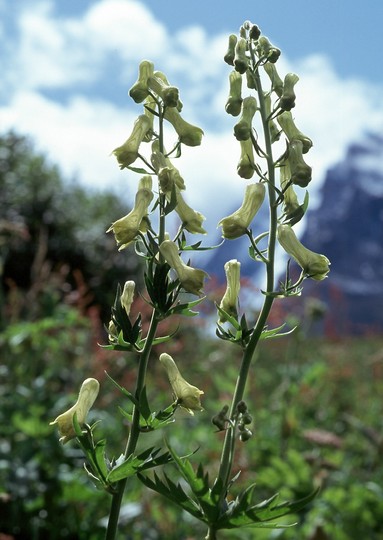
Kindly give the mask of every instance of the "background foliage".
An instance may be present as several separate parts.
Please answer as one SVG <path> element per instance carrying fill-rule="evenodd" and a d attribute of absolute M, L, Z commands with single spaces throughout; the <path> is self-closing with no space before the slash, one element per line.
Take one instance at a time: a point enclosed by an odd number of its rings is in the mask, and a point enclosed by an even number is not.
<path fill-rule="evenodd" d="M 109 438 L 108 454 L 117 457 L 123 450 L 116 445 L 124 422 L 116 408 L 128 406 L 104 375 L 104 369 L 129 389 L 132 375 L 129 358 L 97 347 L 102 340 L 117 282 L 137 276 L 130 256 L 116 256 L 114 240 L 103 233 L 113 217 L 127 212 L 113 194 L 93 194 L 62 181 L 59 171 L 38 154 L 26 139 L 10 133 L 0 139 L 0 242 L 2 269 L 0 360 L 0 533 L 19 539 L 97 539 L 102 534 L 109 508 L 108 494 L 95 489 L 81 470 L 82 455 L 73 442 L 63 447 L 48 422 L 73 402 L 81 381 L 90 375 L 101 380 L 101 392 L 89 420 L 102 419 L 95 435 Z M 239 450 L 240 482 L 255 471 L 257 499 L 268 496 L 282 487 L 281 499 L 295 499 L 321 484 L 320 496 L 298 517 L 299 527 L 277 531 L 229 532 L 226 538 L 256 539 L 338 540 L 368 538 L 374 540 L 383 539 L 383 439 L 382 434 L 383 340 L 379 335 L 357 338 L 327 339 L 306 333 L 308 314 L 300 330 L 287 338 L 262 345 L 251 382 L 249 402 L 256 435 Z M 205 392 L 204 413 L 195 419 L 178 412 L 176 421 L 167 434 L 172 445 L 183 454 L 198 449 L 199 458 L 215 472 L 218 465 L 221 433 L 216 433 L 209 419 L 223 407 L 236 377 L 238 360 L 234 346 L 229 357 L 203 327 L 181 331 L 171 353 L 186 356 L 192 377 Z M 205 531 L 137 481 L 125 496 L 122 519 L 121 539 L 199 539 Z M 157 389 L 152 397 L 161 407 L 169 404 L 168 380 L 154 357 L 150 365 L 151 388 Z M 175 470 L 170 464 L 165 471 L 177 481 Z M 143 310 L 142 300 L 138 299 L 132 310 Z M 185 436 L 193 427 L 193 441 Z M 148 435 L 156 443 L 157 432 Z"/>

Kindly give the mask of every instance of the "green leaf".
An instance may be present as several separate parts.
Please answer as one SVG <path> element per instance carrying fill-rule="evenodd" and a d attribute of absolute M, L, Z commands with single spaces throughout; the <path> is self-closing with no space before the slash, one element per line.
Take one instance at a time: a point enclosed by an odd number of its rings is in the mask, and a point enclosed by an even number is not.
<path fill-rule="evenodd" d="M 127 390 L 123 387 L 118 384 L 107 372 L 105 372 L 107 376 L 116 387 L 130 400 L 133 404 L 139 408 L 139 401 Z"/>
<path fill-rule="evenodd" d="M 137 173 L 146 175 L 150 174 L 154 174 L 153 173 L 148 171 L 143 168 L 130 166 L 127 166 L 126 168 L 132 171 Z"/>
<path fill-rule="evenodd" d="M 134 475 L 145 470 L 147 470 L 160 465 L 164 465 L 173 460 L 169 452 L 165 452 L 159 455 L 160 449 L 156 449 L 153 447 L 146 450 L 137 456 L 131 455 L 121 463 L 112 468 L 107 477 L 107 482 L 116 482 Z"/>
<path fill-rule="evenodd" d="M 199 507 L 194 500 L 190 498 L 179 484 L 175 484 L 164 472 L 162 481 L 154 472 L 154 480 L 152 480 L 148 477 L 137 472 L 137 476 L 141 482 L 149 488 L 166 497 L 184 510 L 196 518 L 202 521 L 206 521 L 204 515 Z"/>
<path fill-rule="evenodd" d="M 218 517 L 219 509 L 215 503 L 211 500 L 208 474 L 204 472 L 202 464 L 199 464 L 197 472 L 195 472 L 189 460 L 185 457 L 181 458 L 167 442 L 168 449 L 178 469 L 190 487 L 198 502 L 205 517 L 204 521 L 214 523 Z"/>
<path fill-rule="evenodd" d="M 261 333 L 260 339 L 267 339 L 271 338 L 282 337 L 288 335 L 292 333 L 296 330 L 297 326 L 293 327 L 291 330 L 284 332 L 280 332 L 286 325 L 286 323 L 283 323 L 282 325 L 276 328 L 268 330 L 266 326 Z"/>

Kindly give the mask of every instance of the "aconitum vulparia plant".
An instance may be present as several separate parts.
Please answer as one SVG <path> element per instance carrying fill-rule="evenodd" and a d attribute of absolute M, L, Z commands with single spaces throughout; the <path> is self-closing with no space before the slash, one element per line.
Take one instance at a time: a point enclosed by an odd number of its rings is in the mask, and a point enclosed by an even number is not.
<path fill-rule="evenodd" d="M 204 287 L 208 276 L 203 269 L 196 268 L 188 262 L 194 250 L 208 249 L 197 236 L 206 234 L 203 224 L 205 217 L 187 204 L 187 180 L 175 165 L 184 145 L 194 147 L 203 143 L 203 130 L 187 121 L 187 105 L 184 113 L 179 91 L 150 60 L 143 60 L 138 67 L 138 78 L 128 93 L 138 107 L 138 115 L 127 139 L 112 152 L 131 183 L 140 175 L 133 210 L 113 222 L 107 231 L 114 234 L 118 250 L 134 250 L 143 260 L 145 290 L 140 292 L 150 305 L 151 315 L 149 328 L 143 332 L 140 314 L 131 313 L 136 284 L 132 281 L 118 288 L 108 327 L 109 344 L 105 347 L 136 356 L 137 374 L 135 388 L 122 388 L 117 381 L 112 381 L 123 393 L 131 410 L 123 414 L 129 421 L 129 430 L 120 459 L 110 460 L 105 440 L 95 441 L 93 429 L 86 423 L 86 415 L 99 390 L 97 381 L 91 378 L 84 382 L 76 405 L 56 419 L 64 443 L 76 437 L 86 457 L 86 470 L 96 484 L 110 494 L 111 501 L 106 540 L 116 539 L 123 493 L 133 476 L 206 525 L 206 539 L 219 538 L 219 530 L 246 527 L 281 527 L 280 517 L 296 512 L 312 499 L 312 493 L 300 500 L 276 503 L 277 495 L 265 501 L 255 500 L 255 483 L 238 492 L 232 473 L 238 441 L 245 444 L 253 435 L 251 405 L 246 398 L 246 380 L 260 340 L 283 335 L 283 326 L 272 330 L 266 324 L 275 298 L 299 296 L 305 278 L 321 281 L 327 277 L 330 263 L 325 255 L 314 253 L 300 243 L 294 231 L 295 226 L 305 214 L 308 203 L 308 194 L 301 196 L 313 177 L 308 155 L 313 141 L 295 125 L 292 111 L 297 105 L 295 89 L 299 79 L 294 73 L 280 74 L 277 67 L 281 51 L 270 42 L 257 26 L 246 21 L 237 35 L 230 35 L 224 60 L 229 66 L 229 91 L 225 109 L 233 118 L 233 133 L 238 142 L 238 190 L 244 201 L 234 213 L 219 220 L 224 243 L 247 237 L 249 242 L 249 255 L 255 264 L 263 266 L 265 287 L 260 292 L 262 303 L 257 319 L 249 326 L 247 315 L 240 310 L 240 261 L 230 259 L 225 265 L 227 284 L 222 300 L 217 305 L 217 338 L 227 341 L 228 358 L 233 345 L 241 349 L 242 358 L 230 405 L 222 402 L 212 420 L 203 410 L 204 380 L 188 381 L 183 376 L 182 353 L 175 359 L 166 352 L 156 355 L 169 380 L 169 395 L 173 394 L 173 401 L 159 411 L 153 410 L 147 395 L 147 374 L 151 367 L 149 359 L 160 342 L 163 346 L 173 337 L 159 333 L 159 322 L 174 316 L 194 316 L 196 307 L 205 300 Z M 145 432 L 171 428 L 179 406 L 211 426 L 212 433 L 224 432 L 220 463 L 214 478 L 208 479 L 209 463 L 192 464 L 199 454 L 185 448 L 186 457 L 181 456 L 166 442 L 163 448 L 145 448 Z M 266 208 L 269 214 L 269 229 L 254 238 L 252 227 L 260 208 Z M 277 285 L 275 272 L 277 245 L 287 253 L 286 277 Z M 178 231 L 171 237 L 168 230 L 168 217 L 175 213 L 179 222 Z M 172 483 L 167 473 L 168 467 L 176 467 L 183 484 Z M 290 259 L 302 269 L 297 280 L 291 280 Z M 165 138 L 165 125 L 173 129 L 175 144 Z M 153 468 L 164 468 L 159 476 Z M 150 219 L 155 212 L 158 219 Z"/>

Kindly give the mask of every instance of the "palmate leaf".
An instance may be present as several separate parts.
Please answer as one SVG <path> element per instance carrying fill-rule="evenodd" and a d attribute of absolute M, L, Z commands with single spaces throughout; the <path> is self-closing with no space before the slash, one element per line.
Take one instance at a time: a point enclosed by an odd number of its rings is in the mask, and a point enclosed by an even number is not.
<path fill-rule="evenodd" d="M 292 526 L 294 524 L 280 524 L 273 521 L 287 515 L 296 513 L 314 499 L 319 490 L 316 490 L 305 497 L 295 501 L 286 501 L 277 505 L 277 500 L 280 494 L 276 494 L 270 498 L 258 504 L 251 506 L 249 505 L 255 485 L 253 484 L 233 501 L 229 505 L 228 510 L 220 518 L 217 524 L 219 529 L 228 529 L 241 527 L 260 528 L 283 528 Z"/>
<path fill-rule="evenodd" d="M 187 458 L 188 457 L 180 457 L 167 441 L 168 449 L 179 471 L 190 487 L 203 513 L 204 517 L 203 521 L 207 523 L 215 523 L 219 513 L 219 508 L 215 502 L 211 499 L 208 474 L 204 472 L 203 467 L 200 463 L 196 472 Z"/>
<path fill-rule="evenodd" d="M 160 479 L 154 471 L 154 478 L 153 480 L 146 476 L 138 472 L 137 476 L 141 482 L 149 488 L 164 496 L 196 518 L 202 521 L 205 521 L 204 515 L 196 502 L 188 496 L 180 485 L 175 483 L 163 472 L 163 479 Z"/>
<path fill-rule="evenodd" d="M 152 447 L 146 450 L 137 456 L 131 455 L 121 463 L 112 468 L 107 477 L 106 482 L 113 483 L 137 474 L 137 473 L 162 465 L 164 465 L 172 461 L 172 456 L 168 451 L 158 455 L 161 449 Z"/>

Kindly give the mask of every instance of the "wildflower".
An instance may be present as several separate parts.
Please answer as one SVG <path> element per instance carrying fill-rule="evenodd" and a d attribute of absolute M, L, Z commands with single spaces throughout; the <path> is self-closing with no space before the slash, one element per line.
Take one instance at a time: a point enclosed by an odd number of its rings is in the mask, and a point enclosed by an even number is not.
<path fill-rule="evenodd" d="M 88 413 L 99 393 L 99 382 L 93 378 L 87 378 L 82 384 L 77 401 L 70 409 L 56 418 L 50 425 L 57 424 L 61 436 L 60 441 L 64 444 L 76 437 L 73 421 L 73 418 L 76 413 L 78 424 L 79 422 L 80 426 L 84 424 Z"/>
<path fill-rule="evenodd" d="M 121 295 L 120 300 L 122 306 L 125 310 L 127 315 L 129 316 L 131 306 L 133 302 L 135 289 L 135 282 L 133 281 L 126 281 L 124 285 L 123 291 Z"/>
<path fill-rule="evenodd" d="M 205 218 L 201 213 L 191 208 L 185 201 L 182 196 L 179 189 L 175 187 L 177 204 L 175 208 L 176 213 L 178 214 L 182 222 L 182 226 L 190 233 L 195 234 L 206 234 L 206 230 L 201 226 Z"/>
<path fill-rule="evenodd" d="M 252 120 L 257 110 L 257 100 L 252 96 L 248 96 L 243 100 L 242 105 L 242 113 L 240 119 L 234 127 L 234 134 L 237 140 L 247 140 L 250 138 L 252 127 Z"/>
<path fill-rule="evenodd" d="M 246 179 L 250 179 L 254 174 L 254 172 L 257 167 L 254 160 L 253 144 L 250 138 L 244 141 L 240 141 L 241 151 L 240 158 L 237 165 L 237 172 L 239 176 Z"/>
<path fill-rule="evenodd" d="M 288 155 L 287 160 L 288 160 L 291 172 L 291 181 L 292 183 L 301 187 L 306 187 L 311 180 L 312 176 L 312 170 L 310 166 L 304 161 L 303 156 L 303 142 L 300 140 L 296 140 L 294 139 L 288 143 Z"/>
<path fill-rule="evenodd" d="M 204 279 L 209 275 L 202 270 L 193 268 L 184 263 L 179 255 L 178 248 L 174 242 L 170 240 L 166 240 L 160 244 L 160 252 L 168 263 L 175 271 L 181 284 L 185 291 L 199 296 L 203 287 Z"/>
<path fill-rule="evenodd" d="M 137 236 L 139 232 L 146 232 L 149 227 L 149 221 L 147 216 L 148 212 L 148 208 L 153 198 L 153 194 L 151 190 L 151 186 L 152 182 L 151 177 L 148 175 L 141 178 L 138 190 L 136 194 L 134 207 L 131 212 L 127 215 L 114 222 L 106 232 L 113 231 L 119 250 L 125 249 Z"/>
<path fill-rule="evenodd" d="M 322 280 L 326 278 L 329 271 L 330 262 L 326 256 L 309 250 L 301 244 L 290 225 L 282 224 L 278 226 L 277 235 L 279 243 L 288 254 L 292 256 L 301 267 L 305 275 L 315 280 Z"/>
<path fill-rule="evenodd" d="M 283 93 L 283 82 L 278 73 L 276 68 L 274 64 L 269 62 L 266 62 L 263 66 L 266 72 L 270 79 L 272 87 L 272 90 L 279 96 L 277 97 L 281 97 Z"/>
<path fill-rule="evenodd" d="M 203 409 L 200 402 L 200 396 L 204 394 L 204 392 L 196 387 L 188 383 L 182 376 L 176 364 L 171 356 L 166 353 L 162 353 L 159 358 L 166 370 L 175 398 L 180 405 L 184 408 L 192 415 L 194 415 L 194 411 L 202 411 Z"/>
<path fill-rule="evenodd" d="M 234 239 L 246 234 L 249 226 L 262 204 L 265 196 L 265 188 L 264 183 L 259 183 L 247 185 L 246 188 L 243 203 L 239 209 L 229 216 L 222 219 L 217 226 L 222 226 L 222 237 L 229 239 Z"/>
<path fill-rule="evenodd" d="M 230 36 L 229 34 L 229 39 L 228 48 L 226 53 L 224 57 L 224 61 L 228 64 L 232 66 L 234 65 L 235 49 L 235 48 L 237 41 L 237 37 L 235 34 L 231 34 Z"/>
<path fill-rule="evenodd" d="M 295 105 L 295 100 L 296 98 L 294 90 L 294 85 L 298 82 L 299 78 L 296 74 L 292 73 L 287 73 L 284 79 L 283 87 L 283 91 L 279 104 L 283 111 L 290 111 Z"/>
<path fill-rule="evenodd" d="M 137 159 L 139 147 L 148 132 L 151 128 L 151 122 L 147 115 L 143 114 L 138 117 L 134 123 L 133 130 L 130 136 L 123 145 L 113 150 L 113 153 L 116 157 L 121 169 L 125 168 L 132 164 Z"/>
<path fill-rule="evenodd" d="M 237 71 L 233 70 L 229 75 L 229 96 L 226 103 L 225 108 L 226 112 L 233 116 L 237 116 L 241 113 L 242 99 L 241 95 L 242 83 L 242 76 Z"/>
<path fill-rule="evenodd" d="M 164 193 L 171 191 L 174 184 L 182 191 L 186 188 L 184 180 L 179 171 L 173 164 L 170 159 L 166 155 L 166 151 L 160 152 L 160 147 L 159 140 L 155 139 L 152 144 L 152 153 L 151 160 L 159 179 L 161 187 Z M 166 189 L 166 184 L 169 187 Z M 163 167 L 164 171 L 161 170 Z"/>
<path fill-rule="evenodd" d="M 290 181 L 291 177 L 291 173 L 289 164 L 287 160 L 281 164 L 280 171 L 280 183 L 283 194 L 283 200 L 284 212 L 288 220 L 294 219 L 294 223 L 290 222 L 292 225 L 298 222 L 304 215 L 304 211 L 302 207 L 299 203 L 298 198 Z"/>
<path fill-rule="evenodd" d="M 134 84 L 129 90 L 129 94 L 136 103 L 141 103 L 149 95 L 148 82 L 149 77 L 153 76 L 154 64 L 147 60 L 143 60 L 139 65 L 139 75 L 137 80 Z"/>
<path fill-rule="evenodd" d="M 270 40 L 265 36 L 261 36 L 258 40 L 258 48 L 259 56 L 268 60 L 269 62 L 274 64 L 278 59 L 281 53 L 280 49 L 271 44 Z"/>
<path fill-rule="evenodd" d="M 148 85 L 150 89 L 162 99 L 165 106 L 168 107 L 177 107 L 179 100 L 179 91 L 177 87 L 170 85 L 165 76 L 165 75 L 160 72 L 155 72 L 148 80 Z"/>
<path fill-rule="evenodd" d="M 301 132 L 296 126 L 293 119 L 292 115 L 290 111 L 285 111 L 279 115 L 278 114 L 277 120 L 287 138 L 290 142 L 293 140 L 300 140 L 302 143 L 302 153 L 307 153 L 313 145 L 312 140 Z"/>
<path fill-rule="evenodd" d="M 241 265 L 239 261 L 235 259 L 233 259 L 226 262 L 224 266 L 226 276 L 227 284 L 226 290 L 219 306 L 223 310 L 227 313 L 237 318 L 238 313 L 237 309 L 238 303 L 238 298 L 240 290 L 240 269 Z M 220 311 L 219 318 L 219 322 L 222 323 L 226 321 L 225 317 Z"/>
<path fill-rule="evenodd" d="M 241 74 L 245 73 L 248 67 L 248 58 L 246 54 L 247 45 L 246 38 L 240 37 L 237 42 L 235 46 L 235 54 L 233 62 L 236 71 Z"/>
<path fill-rule="evenodd" d="M 200 145 L 202 140 L 202 137 L 204 133 L 202 129 L 187 122 L 183 119 L 176 108 L 167 108 L 164 114 L 164 118 L 172 124 L 179 137 L 180 142 L 188 146 L 192 146 L 192 147 Z"/>

